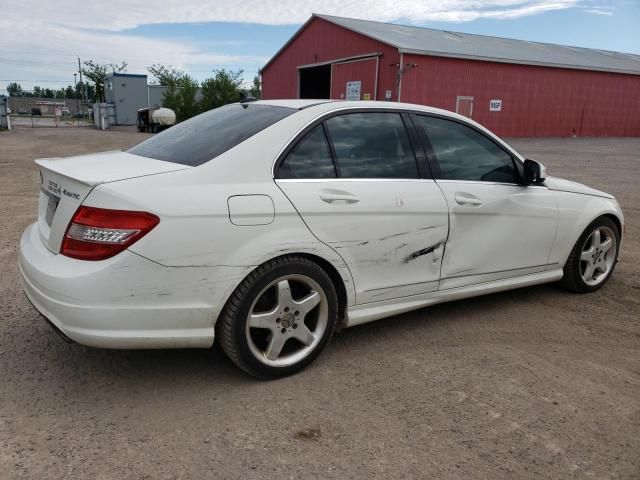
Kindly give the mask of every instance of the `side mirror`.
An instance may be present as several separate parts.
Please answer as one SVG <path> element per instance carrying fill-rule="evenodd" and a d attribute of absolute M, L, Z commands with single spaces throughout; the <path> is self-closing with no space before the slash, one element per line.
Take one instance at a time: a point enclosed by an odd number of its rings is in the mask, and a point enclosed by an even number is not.
<path fill-rule="evenodd" d="M 526 159 L 524 163 L 524 176 L 525 184 L 530 185 L 540 184 L 543 183 L 546 177 L 546 169 L 543 164 L 533 160 Z"/>

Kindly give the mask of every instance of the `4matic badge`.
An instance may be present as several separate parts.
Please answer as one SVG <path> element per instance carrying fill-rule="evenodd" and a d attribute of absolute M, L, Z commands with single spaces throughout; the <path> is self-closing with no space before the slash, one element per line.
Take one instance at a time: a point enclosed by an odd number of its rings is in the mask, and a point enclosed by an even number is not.
<path fill-rule="evenodd" d="M 71 198 L 79 200 L 80 199 L 80 195 L 74 192 L 68 191 L 70 190 L 63 189 L 63 194 L 68 197 Z"/>

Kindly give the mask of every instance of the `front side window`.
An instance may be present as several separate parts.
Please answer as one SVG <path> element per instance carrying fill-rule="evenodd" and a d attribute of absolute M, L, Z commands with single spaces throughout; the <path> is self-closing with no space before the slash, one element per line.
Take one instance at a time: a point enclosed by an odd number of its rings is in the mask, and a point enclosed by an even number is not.
<path fill-rule="evenodd" d="M 332 117 L 325 121 L 331 141 L 334 147 L 339 174 L 343 178 L 418 178 L 418 171 L 414 153 L 400 114 L 370 112 L 372 113 L 353 113 Z"/>
<path fill-rule="evenodd" d="M 315 178 L 336 178 L 335 169 L 329 146 L 322 125 L 319 125 L 314 128 L 301 139 L 287 156 L 279 167 L 278 174 L 279 178 L 293 179 L 300 178 L 314 179 Z"/>
<path fill-rule="evenodd" d="M 518 177 L 511 155 L 485 136 L 471 128 L 457 122 L 428 116 L 418 115 L 414 117 L 418 128 L 423 130 L 431 145 L 438 167 L 434 173 L 435 179 L 517 183 Z"/>
<path fill-rule="evenodd" d="M 155 159 L 192 166 L 200 165 L 218 156 L 236 146 L 262 130 L 296 112 L 296 109 L 262 104 L 230 104 L 209 111 L 178 124 L 128 149 L 128 153 Z"/>

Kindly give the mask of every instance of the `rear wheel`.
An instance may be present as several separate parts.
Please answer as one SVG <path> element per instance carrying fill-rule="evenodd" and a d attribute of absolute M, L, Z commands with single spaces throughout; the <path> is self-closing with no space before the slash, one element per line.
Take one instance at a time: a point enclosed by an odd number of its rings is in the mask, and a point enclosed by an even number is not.
<path fill-rule="evenodd" d="M 225 352 L 233 362 L 250 375 L 265 379 L 285 376 L 300 371 L 315 358 L 329 341 L 335 328 L 337 317 L 337 295 L 330 277 L 322 268 L 304 257 L 290 256 L 273 260 L 259 267 L 246 278 L 234 292 L 227 303 L 216 328 L 219 342 Z"/>
<path fill-rule="evenodd" d="M 591 223 L 577 241 L 564 267 L 564 276 L 561 283 L 570 290 L 581 293 L 594 291 L 602 287 L 612 274 L 617 262 L 620 236 L 617 225 L 607 217 L 600 217 Z"/>

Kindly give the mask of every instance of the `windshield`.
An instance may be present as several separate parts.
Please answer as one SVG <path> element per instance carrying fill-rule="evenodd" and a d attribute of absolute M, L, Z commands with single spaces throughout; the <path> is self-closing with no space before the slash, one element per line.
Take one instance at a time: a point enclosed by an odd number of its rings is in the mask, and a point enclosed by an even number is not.
<path fill-rule="evenodd" d="M 230 104 L 209 111 L 178 124 L 128 149 L 127 152 L 137 155 L 160 160 L 192 166 L 200 165 L 218 156 L 271 125 L 294 113 L 297 109 L 259 104 Z"/>

